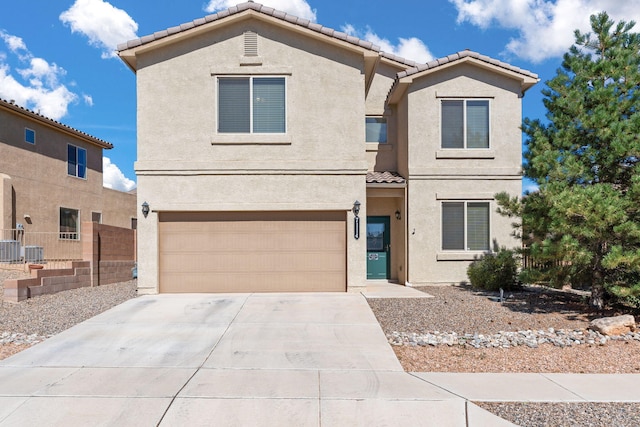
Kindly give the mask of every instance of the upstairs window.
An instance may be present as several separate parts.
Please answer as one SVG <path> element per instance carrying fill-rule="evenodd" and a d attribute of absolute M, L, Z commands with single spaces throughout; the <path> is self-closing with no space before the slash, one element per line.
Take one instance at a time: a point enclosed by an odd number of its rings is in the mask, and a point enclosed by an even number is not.
<path fill-rule="evenodd" d="M 29 129 L 30 128 L 25 128 L 25 142 L 32 144 L 35 144 L 36 142 L 36 134 L 35 130 Z"/>
<path fill-rule="evenodd" d="M 447 250 L 470 251 L 484 251 L 489 250 L 490 231 L 489 206 L 489 202 L 442 202 L 442 249 Z"/>
<path fill-rule="evenodd" d="M 73 176 L 80 178 L 86 179 L 86 163 L 87 157 L 85 149 L 68 144 L 68 175 Z"/>
<path fill-rule="evenodd" d="M 387 123 L 386 118 L 382 117 L 366 117 L 365 130 L 366 128 L 366 142 L 371 143 L 387 143 Z"/>
<path fill-rule="evenodd" d="M 218 81 L 218 133 L 286 133 L 285 92 L 285 77 L 220 77 Z"/>
<path fill-rule="evenodd" d="M 59 238 L 65 240 L 79 240 L 79 211 L 76 209 L 66 208 L 60 207 L 60 219 Z"/>
<path fill-rule="evenodd" d="M 442 100 L 442 121 L 441 125 L 442 143 L 442 149 L 484 149 L 489 148 L 489 100 Z"/>

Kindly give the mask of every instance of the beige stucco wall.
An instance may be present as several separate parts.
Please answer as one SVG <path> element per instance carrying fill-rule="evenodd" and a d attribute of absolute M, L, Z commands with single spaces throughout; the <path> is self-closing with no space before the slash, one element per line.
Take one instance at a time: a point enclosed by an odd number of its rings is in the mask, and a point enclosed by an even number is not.
<path fill-rule="evenodd" d="M 462 64 L 418 79 L 412 84 L 407 95 L 408 108 L 407 113 L 409 150 L 408 155 L 409 176 L 427 176 L 440 175 L 463 176 L 512 176 L 520 174 L 521 168 L 522 135 L 520 128 L 522 116 L 520 93 L 520 83 L 514 79 L 509 79 L 487 70 L 470 64 Z M 466 97 L 483 98 L 490 101 L 490 148 L 473 150 L 440 150 L 441 141 L 440 106 L 442 99 Z"/>
<path fill-rule="evenodd" d="M 141 293 L 157 293 L 158 250 L 157 231 L 157 211 L 312 210 L 350 210 L 356 198 L 364 204 L 359 216 L 366 218 L 364 118 L 365 114 L 363 56 L 304 36 L 292 37 L 291 33 L 259 21 L 250 20 L 184 41 L 159 51 L 142 54 L 138 59 L 138 160 L 135 165 L 138 176 L 138 205 L 147 200 L 153 210 L 147 219 L 141 217 L 138 223 L 139 249 L 139 288 Z M 285 135 L 241 135 L 217 134 L 216 76 L 235 75 L 282 75 L 286 77 L 287 131 Z M 366 239 L 353 239 L 353 213 L 347 212 L 347 285 L 353 289 L 364 284 L 366 273 L 365 253 Z M 241 65 L 243 54 L 243 33 L 246 29 L 258 33 L 258 50 L 262 65 Z M 361 223 L 361 234 L 364 229 L 364 219 Z"/>
<path fill-rule="evenodd" d="M 132 219 L 138 218 L 139 206 L 137 203 L 137 197 L 135 193 L 131 193 L 105 188 L 102 189 L 102 224 L 114 226 L 128 229 L 132 228 Z"/>
<path fill-rule="evenodd" d="M 521 194 L 521 183 L 520 179 L 488 180 L 462 179 L 458 180 L 425 180 L 417 179 L 411 181 L 409 187 L 408 218 L 409 282 L 413 285 L 426 283 L 447 284 L 458 283 L 467 279 L 466 270 L 471 261 L 476 257 L 481 256 L 483 252 L 467 251 L 442 251 L 442 226 L 441 203 L 447 201 L 490 201 L 490 243 L 509 248 L 519 247 L 520 242 L 511 236 L 513 219 L 501 216 L 495 212 L 497 207 L 493 195 L 504 190 L 514 195 Z"/>
<path fill-rule="evenodd" d="M 10 219 L 4 218 L 3 227 L 10 228 L 19 223 L 24 225 L 25 231 L 42 232 L 59 232 L 59 207 L 66 207 L 80 210 L 80 221 L 91 220 L 91 212 L 102 208 L 102 149 L 65 133 L 59 132 L 21 116 L 0 110 L 0 173 L 10 176 L 10 185 L 5 185 L 2 198 L 15 206 L 2 208 L 4 212 L 13 211 Z M 72 144 L 87 150 L 87 178 L 83 179 L 67 175 L 67 144 Z M 24 142 L 24 132 L 25 126 L 36 131 L 36 145 Z M 30 215 L 30 223 L 25 220 L 24 215 Z M 10 195 L 12 190 L 16 196 Z"/>
<path fill-rule="evenodd" d="M 397 131 L 397 118 L 392 109 L 386 105 L 386 99 L 396 74 L 403 69 L 398 64 L 392 65 L 385 61 L 381 61 L 372 80 L 371 84 L 366 96 L 365 105 L 367 115 L 382 116 L 386 117 L 388 132 L 386 144 L 366 143 L 366 158 L 369 171 L 397 171 L 398 148 Z"/>
<path fill-rule="evenodd" d="M 466 279 L 466 269 L 470 262 L 482 253 L 465 251 L 442 251 L 442 222 L 441 205 L 443 201 L 491 201 L 490 241 L 510 248 L 518 246 L 519 242 L 511 236 L 513 220 L 494 213 L 497 206 L 493 198 L 496 193 L 506 191 L 513 195 L 521 195 L 521 112 L 520 85 L 517 81 L 469 64 L 463 64 L 417 79 L 410 88 L 404 100 L 399 104 L 400 116 L 406 114 L 407 132 L 407 165 L 409 178 L 408 191 L 408 236 L 409 282 L 413 284 L 428 283 L 457 283 Z M 486 150 L 441 150 L 440 105 L 442 98 L 457 98 L 472 97 L 490 99 L 490 148 Z"/>

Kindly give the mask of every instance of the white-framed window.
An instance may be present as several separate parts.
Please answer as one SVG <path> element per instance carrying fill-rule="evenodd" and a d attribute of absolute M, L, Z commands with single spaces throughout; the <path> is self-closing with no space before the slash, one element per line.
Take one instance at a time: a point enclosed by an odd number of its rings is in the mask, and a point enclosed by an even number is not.
<path fill-rule="evenodd" d="M 366 142 L 369 143 L 387 143 L 387 120 L 385 117 L 375 116 L 370 116 L 365 118 Z"/>
<path fill-rule="evenodd" d="M 86 179 L 86 175 L 87 157 L 86 149 L 72 145 L 73 144 L 68 144 L 68 175 L 73 176 L 80 178 Z"/>
<path fill-rule="evenodd" d="M 485 251 L 490 249 L 490 203 L 486 201 L 454 201 L 450 202 L 442 202 L 442 249 L 456 251 Z"/>
<path fill-rule="evenodd" d="M 444 149 L 488 149 L 490 146 L 490 120 L 489 116 L 490 104 L 489 100 L 473 99 L 458 99 L 454 100 L 441 100 L 441 147 Z"/>
<path fill-rule="evenodd" d="M 262 77 L 218 77 L 218 133 L 286 133 L 286 77 Z"/>
<path fill-rule="evenodd" d="M 25 141 L 26 143 L 35 144 L 36 142 L 36 134 L 35 130 L 29 129 L 30 128 L 25 128 Z"/>
<path fill-rule="evenodd" d="M 59 228 L 59 238 L 65 240 L 80 240 L 80 232 L 79 227 L 80 221 L 79 214 L 79 210 L 70 208 L 60 207 Z"/>

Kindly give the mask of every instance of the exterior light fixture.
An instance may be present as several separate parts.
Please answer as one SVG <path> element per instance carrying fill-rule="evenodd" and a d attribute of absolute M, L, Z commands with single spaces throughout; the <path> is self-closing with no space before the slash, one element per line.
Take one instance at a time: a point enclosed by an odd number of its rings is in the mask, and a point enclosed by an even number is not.
<path fill-rule="evenodd" d="M 397 220 L 401 220 L 401 212 L 398 210 L 396 210 L 395 213 L 395 217 Z"/>
<path fill-rule="evenodd" d="M 145 218 L 147 218 L 148 215 L 150 210 L 149 205 L 146 201 L 142 203 L 142 213 Z"/>
<path fill-rule="evenodd" d="M 357 200 L 356 200 L 353 205 L 353 209 L 352 210 L 355 216 L 354 217 L 354 239 L 359 239 L 360 235 L 360 219 L 358 215 L 359 215 L 361 203 Z"/>
<path fill-rule="evenodd" d="M 357 218 L 358 214 L 359 215 L 361 203 L 357 200 L 356 200 L 353 205 L 353 209 L 352 210 Z"/>

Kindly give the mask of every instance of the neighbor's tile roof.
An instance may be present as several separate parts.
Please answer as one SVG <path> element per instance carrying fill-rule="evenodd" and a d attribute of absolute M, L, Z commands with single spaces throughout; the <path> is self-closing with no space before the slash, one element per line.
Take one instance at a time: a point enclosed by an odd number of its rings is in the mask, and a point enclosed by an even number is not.
<path fill-rule="evenodd" d="M 518 73 L 538 80 L 538 75 L 529 71 L 520 68 L 476 52 L 468 50 L 464 50 L 441 58 L 435 59 L 424 64 L 418 64 L 414 67 L 398 73 L 398 78 L 401 78 L 409 76 L 450 63 L 469 57 L 474 58 L 492 65 L 500 67 L 516 73 Z"/>
<path fill-rule="evenodd" d="M 378 172 L 374 171 L 375 172 L 367 172 L 366 179 L 366 183 L 394 183 L 403 184 L 407 181 L 397 172 L 387 171 L 382 172 Z"/>
<path fill-rule="evenodd" d="M 180 25 L 120 44 L 116 47 L 118 51 L 134 48 L 179 33 L 185 32 L 193 28 L 207 24 L 248 10 L 252 10 L 314 31 L 325 35 L 329 37 L 341 40 L 360 47 L 380 53 L 381 56 L 390 60 L 412 67 L 416 65 L 415 61 L 408 60 L 392 54 L 380 51 L 380 47 L 371 42 L 354 37 L 349 35 L 296 16 L 251 1 L 236 5 L 226 10 L 197 19 L 191 22 L 184 23 Z"/>
<path fill-rule="evenodd" d="M 4 107 L 5 109 L 12 110 L 18 113 L 49 125 L 53 126 L 53 127 L 67 131 L 89 142 L 106 149 L 114 148 L 112 144 L 104 140 L 98 138 L 74 128 L 40 114 L 40 113 L 28 109 L 18 105 L 12 101 L 7 101 L 1 98 L 0 99 L 0 107 Z"/>

